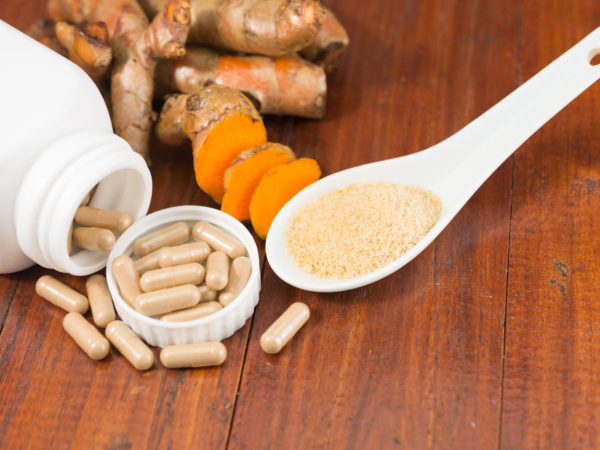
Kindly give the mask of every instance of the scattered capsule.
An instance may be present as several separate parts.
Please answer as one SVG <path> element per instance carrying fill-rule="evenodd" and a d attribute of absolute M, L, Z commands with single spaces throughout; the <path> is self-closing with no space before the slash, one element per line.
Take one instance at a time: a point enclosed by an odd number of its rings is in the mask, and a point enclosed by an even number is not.
<path fill-rule="evenodd" d="M 195 240 L 207 242 L 215 250 L 224 252 L 232 259 L 246 254 L 246 250 L 243 244 L 238 240 L 219 228 L 209 223 L 202 221 L 198 221 L 193 227 L 192 234 Z"/>
<path fill-rule="evenodd" d="M 106 279 L 103 275 L 96 274 L 88 278 L 86 282 L 86 288 L 94 322 L 99 327 L 104 328 L 107 324 L 115 319 L 115 313 L 111 296 Z"/>
<path fill-rule="evenodd" d="M 136 309 L 143 314 L 150 316 L 155 316 L 160 315 L 174 311 L 191 307 L 197 304 L 200 299 L 200 294 L 197 287 L 193 285 L 184 285 L 171 288 L 154 291 L 140 294 L 135 301 Z"/>
<path fill-rule="evenodd" d="M 227 356 L 227 351 L 225 346 L 219 342 L 206 342 L 204 343 L 198 343 L 168 346 L 162 349 L 160 353 L 160 360 L 163 365 L 168 368 L 201 367 L 221 365 L 225 360 Z"/>
<path fill-rule="evenodd" d="M 132 218 L 127 214 L 115 211 L 84 206 L 80 206 L 77 211 L 74 217 L 74 220 L 77 225 L 84 227 L 96 227 L 108 229 L 117 233 L 122 233 L 133 223 Z"/>
<path fill-rule="evenodd" d="M 217 251 L 210 254 L 207 260 L 206 269 L 205 282 L 208 288 L 216 291 L 220 291 L 227 286 L 228 281 L 229 263 L 229 259 L 226 254 L 220 251 Z"/>
<path fill-rule="evenodd" d="M 217 291 L 210 289 L 205 283 L 201 285 L 198 288 L 200 295 L 200 302 L 205 302 L 212 301 L 216 300 L 217 296 Z"/>
<path fill-rule="evenodd" d="M 132 259 L 126 255 L 122 255 L 116 258 L 115 258 L 112 264 L 112 272 L 119 289 L 122 299 L 132 307 L 135 307 L 135 300 L 141 292 L 139 285 L 139 278 Z"/>
<path fill-rule="evenodd" d="M 36 293 L 44 299 L 68 312 L 77 312 L 82 314 L 86 313 L 89 307 L 88 299 L 83 295 L 60 281 L 48 275 L 45 275 L 38 279 L 35 286 Z"/>
<path fill-rule="evenodd" d="M 219 302 L 211 301 L 207 301 L 199 304 L 191 308 L 182 310 L 160 316 L 160 320 L 165 321 L 190 321 L 210 315 L 224 308 Z"/>
<path fill-rule="evenodd" d="M 246 285 L 250 277 L 252 270 L 252 265 L 250 261 L 247 257 L 242 256 L 233 260 L 229 272 L 228 283 L 224 291 L 219 296 L 219 302 L 224 306 L 229 305 L 240 293 Z"/>
<path fill-rule="evenodd" d="M 139 258 L 153 251 L 166 246 L 174 245 L 183 243 L 189 240 L 190 236 L 190 228 L 188 224 L 184 222 L 178 222 L 167 227 L 150 234 L 142 237 L 136 240 L 133 246 L 133 253 Z"/>
<path fill-rule="evenodd" d="M 116 320 L 108 324 L 105 331 L 106 336 L 122 355 L 138 370 L 146 370 L 152 367 L 154 363 L 154 354 L 150 348 L 122 321 Z"/>
<path fill-rule="evenodd" d="M 196 262 L 204 262 L 211 252 L 211 249 L 206 242 L 193 242 L 173 247 L 166 247 L 161 249 L 158 258 L 158 265 L 162 268 Z"/>
<path fill-rule="evenodd" d="M 162 249 L 158 249 L 138 259 L 133 263 L 140 277 L 146 272 L 152 270 L 160 268 L 159 261 L 159 256 Z"/>
<path fill-rule="evenodd" d="M 95 360 L 102 359 L 108 355 L 110 349 L 110 345 L 106 338 L 90 323 L 78 312 L 70 312 L 63 318 L 63 328 L 75 341 L 80 348 L 91 358 Z"/>
<path fill-rule="evenodd" d="M 72 223 L 69 229 L 67 240 L 67 250 L 68 254 L 70 254 L 72 249 L 73 231 L 73 226 Z"/>
<path fill-rule="evenodd" d="M 107 229 L 94 227 L 78 227 L 73 230 L 72 238 L 74 243 L 81 248 L 94 251 L 109 251 L 114 245 L 116 239 L 114 233 Z"/>
<path fill-rule="evenodd" d="M 274 354 L 279 352 L 291 339 L 307 321 L 310 315 L 310 311 L 307 305 L 301 302 L 296 302 L 291 305 L 265 332 L 261 337 L 260 342 L 261 348 L 267 353 Z"/>
<path fill-rule="evenodd" d="M 204 280 L 205 270 L 202 264 L 194 263 L 175 266 L 157 269 L 145 272 L 140 279 L 140 286 L 143 292 L 147 292 L 189 284 L 198 285 Z"/>

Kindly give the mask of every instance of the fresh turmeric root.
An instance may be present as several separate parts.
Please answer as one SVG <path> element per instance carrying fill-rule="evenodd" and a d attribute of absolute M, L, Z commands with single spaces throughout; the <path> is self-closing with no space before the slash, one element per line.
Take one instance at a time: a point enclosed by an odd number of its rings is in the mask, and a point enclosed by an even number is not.
<path fill-rule="evenodd" d="M 235 56 L 218 53 L 207 48 L 188 48 L 185 57 L 174 61 L 166 61 L 158 65 L 157 74 L 157 89 L 167 92 L 178 91 L 186 93 L 193 93 L 210 84 L 217 84 L 232 87 L 243 92 L 254 100 L 259 112 L 265 114 L 289 115 L 317 119 L 324 117 L 327 91 L 325 72 L 323 68 L 298 57 L 288 56 L 274 58 L 263 56 Z M 160 87 L 161 80 L 166 86 Z"/>
<path fill-rule="evenodd" d="M 324 22 L 322 27 L 310 45 L 300 51 L 300 55 L 306 59 L 316 64 L 320 64 L 325 67 L 330 67 L 332 62 L 349 44 L 349 37 L 344 27 L 331 10 L 325 7 L 326 14 Z"/>
<path fill-rule="evenodd" d="M 225 172 L 224 181 L 225 192 L 220 210 L 229 214 L 240 221 L 245 221 L 250 219 L 249 205 L 253 192 L 264 174 L 273 167 L 287 163 L 295 158 L 293 151 L 288 147 L 280 144 L 272 143 L 267 143 L 241 153 L 229 166 Z"/>
<path fill-rule="evenodd" d="M 112 120 L 115 131 L 129 143 L 133 149 L 149 160 L 148 147 L 152 118 L 153 79 L 157 58 L 175 58 L 183 56 L 185 52 L 184 44 L 189 30 L 190 13 L 189 0 L 169 0 L 150 25 L 144 12 L 135 0 L 49 0 L 48 11 L 51 18 L 79 24 L 86 22 L 102 22 L 106 24 L 114 60 L 111 79 Z"/>
<path fill-rule="evenodd" d="M 249 209 L 252 226 L 259 237 L 265 239 L 275 217 L 282 207 L 296 194 L 301 190 L 319 179 L 321 171 L 316 161 L 309 158 L 301 158 L 282 165 L 275 166 L 266 172 L 261 179 L 251 198 Z"/>
<path fill-rule="evenodd" d="M 249 99 L 240 92 L 228 87 L 215 85 L 203 89 L 197 93 L 176 95 L 169 97 L 163 107 L 156 128 L 156 133 L 160 140 L 171 145 L 181 145 L 188 137 L 192 142 L 192 146 L 196 181 L 199 187 L 212 197 L 217 203 L 221 203 L 224 193 L 224 175 L 229 164 L 242 152 L 266 142 L 266 131 L 261 118 Z"/>
<path fill-rule="evenodd" d="M 108 31 L 106 25 L 102 22 L 98 22 L 81 25 L 72 25 L 63 21 L 55 23 L 55 31 L 57 39 L 68 52 L 69 58 L 83 69 L 85 70 L 92 79 L 97 80 L 106 74 L 110 66 L 112 59 L 112 53 L 108 36 Z"/>
<path fill-rule="evenodd" d="M 319 0 L 191 0 L 192 23 L 189 38 L 190 42 L 241 52 L 273 56 L 280 56 L 301 50 L 311 43 L 321 28 L 325 15 L 325 11 Z M 165 5 L 167 0 L 139 0 L 151 18 Z"/>

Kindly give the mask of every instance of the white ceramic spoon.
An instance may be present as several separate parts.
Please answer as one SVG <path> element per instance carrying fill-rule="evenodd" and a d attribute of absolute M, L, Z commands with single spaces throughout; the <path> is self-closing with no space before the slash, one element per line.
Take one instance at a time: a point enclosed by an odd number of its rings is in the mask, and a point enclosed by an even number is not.
<path fill-rule="evenodd" d="M 319 292 L 334 292 L 348 290 L 369 284 L 394 272 L 412 260 L 433 241 L 483 183 L 517 148 L 559 111 L 600 78 L 600 65 L 592 65 L 592 58 L 600 52 L 600 27 L 585 38 L 497 104 L 454 135 L 426 150 L 400 157 L 355 167 L 330 175 L 307 187 L 290 200 L 277 215 L 270 228 L 266 243 L 267 258 L 274 272 L 287 283 L 305 290 Z M 421 241 L 395 261 L 369 274 L 349 279 L 327 279 L 314 276 L 301 270 L 286 252 L 285 233 L 289 220 L 300 208 L 323 194 L 346 185 L 360 182 L 393 182 L 398 184 L 419 186 L 434 193 L 441 199 L 443 207 L 439 220 Z"/>

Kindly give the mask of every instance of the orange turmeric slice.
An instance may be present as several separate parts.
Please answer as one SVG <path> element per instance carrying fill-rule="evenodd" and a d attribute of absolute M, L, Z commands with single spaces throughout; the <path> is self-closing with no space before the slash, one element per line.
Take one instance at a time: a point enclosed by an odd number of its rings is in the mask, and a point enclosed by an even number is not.
<path fill-rule="evenodd" d="M 224 180 L 225 192 L 220 210 L 229 214 L 240 221 L 250 220 L 249 204 L 252 194 L 264 174 L 273 167 L 287 163 L 295 158 L 293 151 L 288 147 L 280 144 L 272 143 L 267 143 L 243 152 L 230 164 L 225 173 Z"/>
<path fill-rule="evenodd" d="M 230 115 L 212 127 L 204 142 L 195 152 L 194 165 L 197 184 L 218 203 L 221 203 L 224 193 L 224 178 L 225 172 L 230 163 L 243 151 L 266 142 L 266 132 L 262 122 L 244 113 Z"/>
<path fill-rule="evenodd" d="M 266 142 L 266 130 L 259 114 L 249 99 L 239 91 L 228 87 L 212 85 L 203 89 L 196 93 L 187 95 L 174 95 L 168 98 L 163 106 L 156 128 L 157 135 L 162 142 L 172 145 L 182 144 L 187 137 L 192 141 L 195 175 L 197 184 L 219 204 L 224 194 L 224 174 L 230 163 L 242 152 Z"/>
<path fill-rule="evenodd" d="M 265 239 L 271 224 L 279 210 L 296 194 L 301 190 L 319 179 L 321 172 L 320 168 L 315 160 L 308 158 L 301 158 L 282 165 L 275 166 L 266 172 L 261 179 L 252 196 L 249 207 L 252 226 L 259 237 Z"/>

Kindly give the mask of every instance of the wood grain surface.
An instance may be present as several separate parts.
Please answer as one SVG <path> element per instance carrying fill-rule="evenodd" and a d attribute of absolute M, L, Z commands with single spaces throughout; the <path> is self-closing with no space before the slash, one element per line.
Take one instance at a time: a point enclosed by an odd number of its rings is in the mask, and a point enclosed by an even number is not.
<path fill-rule="evenodd" d="M 138 373 L 113 348 L 108 358 L 98 363 L 87 358 L 62 329 L 63 313 L 34 294 L 35 280 L 48 272 L 83 292 L 85 280 L 36 267 L 0 278 L 0 448 L 446 448 L 599 448 L 600 415 L 600 262 L 600 84 L 594 85 L 556 116 L 494 173 L 434 243 L 404 269 L 370 286 L 343 293 L 318 295 L 293 288 L 278 279 L 264 259 L 263 242 L 257 239 L 263 263 L 261 299 L 252 320 L 225 342 L 229 358 L 221 368 L 167 371 L 157 362 L 149 372 Z M 600 5 L 597 1 L 485 0 L 331 0 L 327 2 L 347 28 L 352 44 L 328 78 L 328 110 L 322 121 L 270 117 L 265 120 L 271 140 L 290 145 L 298 155 L 316 158 L 326 175 L 362 163 L 413 153 L 444 139 L 478 116 L 600 25 Z M 195 186 L 189 147 L 171 148 L 152 143 L 154 189 L 151 210 L 184 204 L 216 205 Z M 266 355 L 259 347 L 260 334 L 294 301 L 304 301 L 311 309 L 311 320 L 279 355 Z M 22 30 L 45 13 L 45 1 L 2 0 L 0 18 Z"/>

